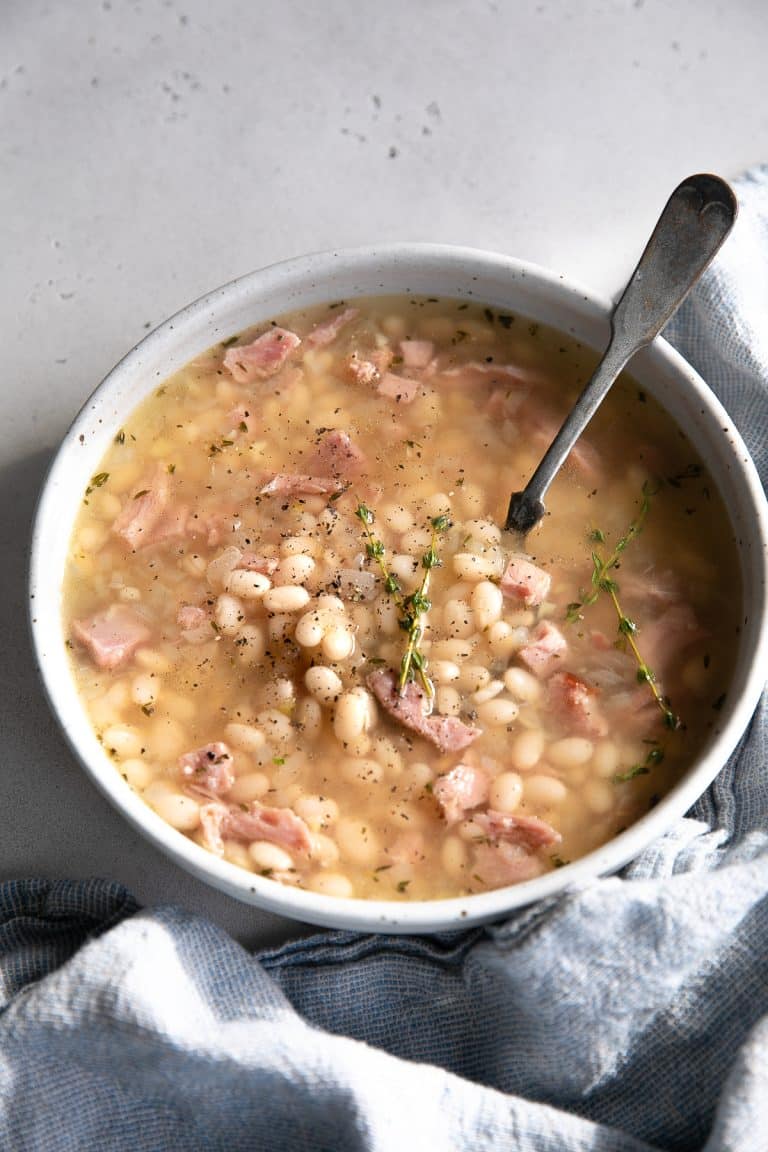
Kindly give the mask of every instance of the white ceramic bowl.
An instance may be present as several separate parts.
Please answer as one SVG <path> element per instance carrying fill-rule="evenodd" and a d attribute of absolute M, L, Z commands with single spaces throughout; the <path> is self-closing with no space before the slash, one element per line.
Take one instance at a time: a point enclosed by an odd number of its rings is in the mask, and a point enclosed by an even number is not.
<path fill-rule="evenodd" d="M 338 899 L 279 885 L 214 857 L 160 819 L 127 785 L 96 739 L 69 670 L 60 613 L 61 587 L 72 526 L 85 487 L 129 412 L 161 381 L 205 349 L 250 326 L 291 310 L 341 298 L 388 293 L 408 293 L 476 299 L 550 325 L 599 350 L 608 342 L 610 303 L 554 274 L 522 262 L 474 250 L 443 246 L 407 244 L 313 255 L 269 267 L 217 289 L 175 315 L 147 337 L 116 366 L 81 410 L 56 456 L 42 494 L 34 528 L 31 569 L 32 631 L 43 682 L 59 724 L 93 781 L 131 824 L 176 862 L 201 879 L 243 901 L 316 924 L 363 930 L 431 932 L 488 921 L 523 905 L 562 892 L 622 866 L 668 828 L 708 786 L 731 753 L 758 702 L 768 657 L 768 507 L 752 462 L 730 420 L 703 380 L 662 339 L 636 357 L 630 369 L 639 383 L 659 400 L 704 457 L 729 509 L 740 553 L 744 620 L 733 683 L 710 740 L 687 774 L 647 815 L 604 846 L 573 863 L 526 883 L 464 898 L 441 901 L 402 903 Z"/>

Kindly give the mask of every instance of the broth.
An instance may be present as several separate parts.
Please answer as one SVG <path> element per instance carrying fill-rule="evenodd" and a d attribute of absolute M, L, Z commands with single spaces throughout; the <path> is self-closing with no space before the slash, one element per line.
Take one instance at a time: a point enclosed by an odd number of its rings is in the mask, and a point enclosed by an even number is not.
<path fill-rule="evenodd" d="M 593 352 L 523 317 L 453 300 L 382 296 L 298 312 L 210 349 L 169 379 L 133 412 L 88 486 L 73 536 L 63 595 L 64 623 L 76 681 L 97 734 L 128 784 L 182 834 L 248 871 L 331 895 L 401 900 L 447 898 L 524 880 L 583 856 L 640 817 L 684 772 L 716 721 L 732 670 L 738 625 L 739 596 L 719 572 L 739 569 L 730 525 L 715 486 L 680 429 L 627 375 L 617 383 L 550 490 L 547 515 L 519 553 L 499 532 L 511 490 L 522 488 L 596 363 Z"/>

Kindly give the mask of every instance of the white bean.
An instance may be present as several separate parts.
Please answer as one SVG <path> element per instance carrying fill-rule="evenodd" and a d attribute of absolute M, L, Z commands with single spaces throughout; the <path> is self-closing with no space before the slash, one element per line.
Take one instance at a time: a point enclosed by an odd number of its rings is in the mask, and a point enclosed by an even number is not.
<path fill-rule="evenodd" d="M 499 587 L 489 581 L 483 580 L 476 585 L 471 597 L 471 605 L 474 613 L 475 621 L 478 630 L 483 631 L 500 620 L 503 608 L 503 595 Z"/>
<path fill-rule="evenodd" d="M 131 758 L 123 761 L 120 767 L 120 771 L 131 787 L 139 791 L 145 790 L 155 777 L 155 772 L 151 765 L 141 758 Z"/>
<path fill-rule="evenodd" d="M 336 702 L 333 720 L 334 733 L 341 743 L 347 744 L 364 734 L 368 726 L 369 718 L 368 694 L 366 690 L 361 688 L 356 688 L 341 694 Z"/>
<path fill-rule="evenodd" d="M 102 743 L 105 750 L 110 753 L 114 753 L 120 760 L 138 758 L 142 751 L 142 737 L 138 730 L 128 725 L 112 725 L 102 732 Z"/>
<path fill-rule="evenodd" d="M 593 760 L 593 767 L 595 772 L 599 777 L 606 778 L 610 778 L 617 772 L 619 759 L 618 754 L 618 750 L 613 742 L 605 740 L 598 743 L 595 749 Z"/>
<path fill-rule="evenodd" d="M 513 667 L 506 670 L 503 678 L 508 692 L 517 700 L 521 702 L 531 703 L 539 700 L 542 692 L 542 683 L 530 673 L 520 667 Z"/>
<path fill-rule="evenodd" d="M 317 647 L 322 641 L 325 634 L 325 624 L 321 614 L 315 610 L 311 610 L 300 617 L 295 630 L 295 639 L 302 647 L 311 648 Z"/>
<path fill-rule="evenodd" d="M 339 816 L 339 806 L 335 800 L 318 795 L 306 794 L 295 800 L 294 809 L 297 815 L 301 817 L 314 832 L 318 832 L 327 828 L 334 824 Z"/>
<path fill-rule="evenodd" d="M 355 635 L 347 626 L 339 625 L 330 628 L 325 634 L 322 640 L 322 652 L 330 661 L 341 661 L 352 655 L 355 649 Z"/>
<path fill-rule="evenodd" d="M 472 694 L 472 701 L 476 704 L 482 704 L 494 698 L 504 691 L 504 683 L 500 680 L 491 680 L 483 687 Z"/>
<path fill-rule="evenodd" d="M 339 821 L 336 827 L 336 839 L 343 857 L 358 865 L 369 865 L 375 862 L 378 857 L 380 850 L 379 841 L 375 834 L 366 821 L 357 819 L 344 818 Z"/>
<path fill-rule="evenodd" d="M 266 649 L 266 640 L 263 629 L 259 625 L 250 623 L 242 626 L 235 634 L 233 640 L 237 657 L 239 661 L 248 666 L 258 663 L 262 660 Z"/>
<path fill-rule="evenodd" d="M 412 527 L 414 522 L 412 513 L 408 509 L 401 505 L 393 504 L 385 504 L 381 510 L 381 518 L 384 524 L 392 531 L 398 533 L 403 533 L 408 531 Z"/>
<path fill-rule="evenodd" d="M 508 813 L 514 812 L 518 808 L 523 796 L 523 781 L 517 773 L 507 771 L 500 774 L 494 778 L 490 785 L 489 800 L 490 807 L 501 812 Z"/>
<path fill-rule="evenodd" d="M 303 536 L 298 536 L 288 537 L 281 541 L 280 549 L 281 556 L 288 557 L 302 555 L 313 556 L 317 556 L 321 549 L 319 542 L 312 536 Z"/>
<path fill-rule="evenodd" d="M 275 584 L 294 585 L 304 584 L 312 576 L 316 567 L 315 561 L 311 556 L 300 554 L 282 560 L 274 574 Z"/>
<path fill-rule="evenodd" d="M 193 831 L 200 823 L 200 806 L 198 802 L 190 797 L 175 790 L 165 781 L 156 781 L 148 786 L 144 791 L 143 796 L 145 800 L 161 818 L 175 828 L 181 831 Z"/>
<path fill-rule="evenodd" d="M 442 715 L 449 716 L 457 716 L 461 713 L 462 703 L 461 696 L 457 689 L 449 685 L 439 685 L 436 689 L 435 700 L 437 712 Z"/>
<path fill-rule="evenodd" d="M 326 868 L 338 863 L 340 854 L 339 849 L 334 840 L 320 832 L 315 832 L 312 837 L 311 857 L 322 867 Z"/>
<path fill-rule="evenodd" d="M 217 598 L 214 610 L 214 619 L 217 629 L 221 634 L 231 636 L 236 634 L 245 620 L 245 612 L 242 602 L 238 599 L 228 594 L 224 593 Z"/>
<path fill-rule="evenodd" d="M 473 582 L 486 581 L 494 577 L 498 578 L 501 574 L 501 566 L 494 554 L 477 554 L 469 552 L 455 553 L 452 559 L 454 570 L 461 579 Z"/>
<path fill-rule="evenodd" d="M 268 792 L 270 785 L 268 777 L 263 772 L 251 772 L 238 776 L 227 795 L 227 799 L 237 804 L 250 802 L 252 800 L 258 800 Z"/>
<path fill-rule="evenodd" d="M 259 599 L 271 588 L 272 582 L 267 576 L 257 572 L 240 569 L 236 569 L 228 574 L 224 586 L 228 594 L 246 599 Z"/>
<path fill-rule="evenodd" d="M 293 715 L 293 721 L 305 740 L 316 740 L 322 730 L 323 720 L 322 710 L 318 701 L 310 697 L 305 697 L 298 702 Z"/>
<path fill-rule="evenodd" d="M 429 662 L 429 675 L 435 684 L 447 684 L 452 682 L 458 680 L 460 673 L 460 668 L 455 662 L 446 660 L 435 660 Z"/>
<path fill-rule="evenodd" d="M 509 745 L 508 758 L 512 767 L 518 771 L 528 771 L 538 764 L 542 756 L 544 748 L 544 739 L 541 730 L 537 728 L 532 728 L 524 731 L 515 736 Z"/>
<path fill-rule="evenodd" d="M 157 700 L 160 686 L 158 680 L 150 674 L 142 674 L 136 676 L 132 682 L 131 689 L 131 697 L 134 703 L 142 707 L 147 707 L 153 704 Z"/>
<path fill-rule="evenodd" d="M 344 780 L 352 784 L 375 784 L 380 782 L 384 775 L 383 765 L 377 759 L 367 758 L 358 758 L 350 757 L 342 760 L 339 766 L 339 771 Z"/>
<path fill-rule="evenodd" d="M 612 810 L 616 801 L 616 793 L 613 784 L 606 780 L 593 778 L 585 783 L 581 791 L 581 795 L 588 808 L 596 815 L 606 815 Z"/>
<path fill-rule="evenodd" d="M 276 709 L 268 709 L 259 713 L 256 718 L 258 725 L 263 731 L 269 743 L 286 744 L 293 740 L 296 734 L 288 717 Z"/>
<path fill-rule="evenodd" d="M 225 728 L 225 735 L 226 741 L 242 751 L 255 752 L 264 746 L 267 741 L 263 731 L 253 725 L 235 722 L 229 722 Z"/>
<path fill-rule="evenodd" d="M 582 737 L 567 737 L 551 743 L 547 749 L 547 759 L 552 765 L 566 769 L 585 764 L 592 758 L 594 747 L 591 741 Z"/>
<path fill-rule="evenodd" d="M 467 692 L 475 692 L 489 684 L 491 680 L 491 675 L 487 668 L 481 665 L 472 665 L 466 664 L 461 667 L 459 678 L 457 683 L 460 688 Z"/>
<path fill-rule="evenodd" d="M 517 703 L 510 699 L 498 697 L 477 706 L 478 719 L 482 726 L 495 727 L 507 726 L 516 720 L 519 710 Z"/>
<path fill-rule="evenodd" d="M 441 863 L 446 872 L 453 877 L 461 876 L 466 867 L 467 859 L 467 851 L 465 843 L 457 836 L 452 835 L 446 837 L 441 848 Z"/>
<path fill-rule="evenodd" d="M 263 595 L 263 601 L 267 611 L 281 614 L 299 611 L 307 605 L 311 597 L 309 592 L 300 585 L 281 585 L 273 587 Z"/>
<path fill-rule="evenodd" d="M 475 630 L 474 615 L 472 610 L 468 604 L 462 600 L 448 600 L 444 606 L 443 615 L 443 629 L 453 638 L 465 638 L 471 636 Z"/>
<path fill-rule="evenodd" d="M 308 881 L 309 889 L 319 894 L 336 898 L 351 898 L 355 892 L 350 880 L 343 874 L 336 872 L 321 872 L 310 877 Z"/>
<path fill-rule="evenodd" d="M 290 854 L 281 847 L 268 841 L 254 841 L 248 846 L 248 851 L 256 870 L 265 873 L 291 871 L 294 867 L 294 862 Z"/>
<path fill-rule="evenodd" d="M 314 698 L 320 702 L 327 705 L 332 703 L 340 696 L 343 686 L 342 680 L 333 669 L 323 665 L 316 665 L 309 668 L 305 674 L 304 681 L 307 689 Z"/>
<path fill-rule="evenodd" d="M 553 807 L 562 804 L 568 796 L 568 789 L 561 781 L 552 776 L 544 774 L 536 774 L 525 777 L 523 787 L 525 803 L 533 809 Z"/>
<path fill-rule="evenodd" d="M 467 533 L 484 545 L 491 546 L 499 543 L 501 539 L 501 532 L 498 526 L 492 522 L 487 520 L 471 519 L 466 521 L 463 527 L 465 533 Z"/>

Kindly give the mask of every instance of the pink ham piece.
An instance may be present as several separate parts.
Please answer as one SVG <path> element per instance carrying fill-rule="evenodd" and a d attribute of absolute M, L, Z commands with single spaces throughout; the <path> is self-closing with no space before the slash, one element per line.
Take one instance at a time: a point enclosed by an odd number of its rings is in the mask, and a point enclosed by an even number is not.
<path fill-rule="evenodd" d="M 546 598 L 550 589 L 551 578 L 549 574 L 524 557 L 511 557 L 501 578 L 500 587 L 504 596 L 522 602 L 526 607 L 539 606 Z"/>
<path fill-rule="evenodd" d="M 399 403 L 407 404 L 412 402 L 415 398 L 419 388 L 419 384 L 417 380 L 399 376 L 390 372 L 385 372 L 379 381 L 377 388 L 378 393 Z"/>
<path fill-rule="evenodd" d="M 487 885 L 497 887 L 526 881 L 542 874 L 545 869 L 544 863 L 537 855 L 539 849 L 559 844 L 563 838 L 551 825 L 536 817 L 503 813 L 491 809 L 472 816 L 472 822 L 487 836 L 487 841 L 476 846 L 472 871 Z"/>
<path fill-rule="evenodd" d="M 523 385 L 528 386 L 543 382 L 542 374 L 538 370 L 517 366 L 474 361 L 446 370 L 440 374 L 450 378 L 459 378 L 462 384 L 477 386 L 484 383 L 503 383 L 509 385 Z"/>
<path fill-rule="evenodd" d="M 359 312 L 357 308 L 350 307 L 331 318 L 316 325 L 306 338 L 306 343 L 314 347 L 325 347 L 334 341 L 342 330 L 358 316 Z"/>
<path fill-rule="evenodd" d="M 235 567 L 239 570 L 244 570 L 257 572 L 263 575 L 272 576 L 279 565 L 279 560 L 277 557 L 265 556 L 249 552 L 244 552 L 241 559 Z"/>
<path fill-rule="evenodd" d="M 317 472 L 322 475 L 329 474 L 336 478 L 353 478 L 358 476 L 364 471 L 366 463 L 365 455 L 345 431 L 330 428 L 320 437 L 316 451 L 310 459 L 308 465 L 312 472 Z"/>
<path fill-rule="evenodd" d="M 229 348 L 225 354 L 223 362 L 235 381 L 242 384 L 249 384 L 275 375 L 283 366 L 291 354 L 301 343 L 300 339 L 295 333 L 279 327 L 275 327 L 268 330 L 249 344 Z"/>
<path fill-rule="evenodd" d="M 105 670 L 115 670 L 128 662 L 135 651 L 150 638 L 150 630 L 145 621 L 129 608 L 122 605 L 115 605 L 86 619 L 73 621 L 71 630 L 74 639 L 84 647 L 95 664 Z"/>
<path fill-rule="evenodd" d="M 347 362 L 347 371 L 354 382 L 361 385 L 374 385 L 389 366 L 393 358 L 393 353 L 390 348 L 385 347 L 374 351 L 366 358 L 362 358 L 356 353 L 352 353 Z"/>
<path fill-rule="evenodd" d="M 553 713 L 568 730 L 591 738 L 605 736 L 608 730 L 608 725 L 595 700 L 595 691 L 583 680 L 571 673 L 564 671 L 558 671 L 551 676 L 547 682 L 548 702 Z"/>
<path fill-rule="evenodd" d="M 342 490 L 343 485 L 339 480 L 332 477 L 315 476 L 300 474 L 278 474 L 259 490 L 261 496 L 328 495 L 333 494 Z"/>
<path fill-rule="evenodd" d="M 404 366 L 408 369 L 424 369 L 429 365 L 433 357 L 434 345 L 432 341 L 426 340 L 402 340 L 400 345 Z"/>
<path fill-rule="evenodd" d="M 196 629 L 208 624 L 210 620 L 210 613 L 205 609 L 199 606 L 188 604 L 181 604 L 177 613 L 177 622 L 179 626 L 183 631 Z"/>
<path fill-rule="evenodd" d="M 567 642 L 558 627 L 544 619 L 532 630 L 527 644 L 520 649 L 517 654 L 522 663 L 536 676 L 543 679 L 557 669 L 567 648 Z"/>
<path fill-rule="evenodd" d="M 174 532 L 174 515 L 171 509 L 171 492 L 170 477 L 166 467 L 159 464 L 152 479 L 134 494 L 129 496 L 112 525 L 112 532 L 118 536 L 134 551 L 163 539 Z"/>
<path fill-rule="evenodd" d="M 525 882 L 543 874 L 545 866 L 538 856 L 517 845 L 502 841 L 492 844 L 481 844 L 476 847 L 472 871 L 487 887 L 495 888 Z"/>
<path fill-rule="evenodd" d="M 560 843 L 562 837 L 552 826 L 537 817 L 504 813 L 489 808 L 486 812 L 475 815 L 473 821 L 491 841 L 501 841 L 518 846 L 532 852 L 536 851 L 540 848 Z"/>
<path fill-rule="evenodd" d="M 428 740 L 443 752 L 460 752 L 470 745 L 481 733 L 480 729 L 469 726 L 457 718 L 428 714 L 426 710 L 427 699 L 422 689 L 414 682 L 409 682 L 401 696 L 396 674 L 390 669 L 377 669 L 368 676 L 367 683 L 385 710 L 406 728 Z"/>
<path fill-rule="evenodd" d="M 433 786 L 433 794 L 440 806 L 444 817 L 449 825 L 464 819 L 465 813 L 487 802 L 489 790 L 489 779 L 483 771 L 461 762 L 447 773 L 438 777 Z"/>
<path fill-rule="evenodd" d="M 232 757 L 226 744 L 216 741 L 205 745 L 180 757 L 178 762 L 181 779 L 191 790 L 212 797 L 218 797 L 229 791 L 235 781 L 232 766 Z"/>
<path fill-rule="evenodd" d="M 244 806 L 229 804 L 215 803 L 203 807 L 200 812 L 204 845 L 217 855 L 222 855 L 224 837 L 247 843 L 263 840 L 276 844 L 290 851 L 306 856 L 310 854 L 312 846 L 311 834 L 307 824 L 290 809 L 264 806 L 257 801 Z"/>

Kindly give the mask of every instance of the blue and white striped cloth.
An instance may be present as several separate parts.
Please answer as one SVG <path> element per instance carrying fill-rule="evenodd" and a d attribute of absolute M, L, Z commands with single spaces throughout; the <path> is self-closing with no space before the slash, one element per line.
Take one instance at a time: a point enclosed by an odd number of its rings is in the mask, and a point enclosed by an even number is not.
<path fill-rule="evenodd" d="M 734 757 L 692 813 L 623 872 L 489 928 L 429 939 L 325 933 L 253 957 L 211 923 L 178 909 L 140 910 L 123 888 L 106 882 L 26 881 L 0 885 L 0 1148 L 20 1152 L 129 1149 L 133 1152 L 196 1149 L 345 1152 L 507 1148 L 536 1152 L 766 1152 L 768 1135 L 768 781 L 764 704 Z M 765 484 L 768 396 L 768 168 L 751 173 L 738 184 L 741 219 L 715 265 L 671 325 L 667 335 L 720 395 L 746 439 Z"/>

